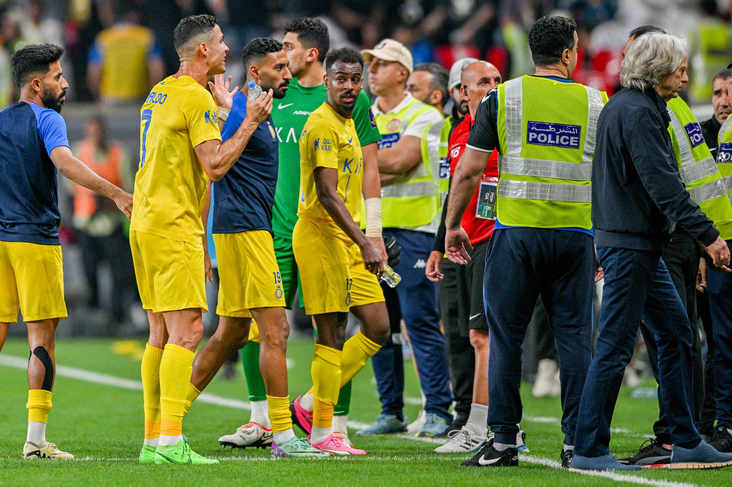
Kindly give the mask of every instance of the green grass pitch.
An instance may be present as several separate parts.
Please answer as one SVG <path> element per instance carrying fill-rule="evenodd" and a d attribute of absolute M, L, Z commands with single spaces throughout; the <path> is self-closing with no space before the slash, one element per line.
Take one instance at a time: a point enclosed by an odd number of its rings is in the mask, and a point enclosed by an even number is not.
<path fill-rule="evenodd" d="M 637 473 L 599 476 L 581 475 L 556 468 L 562 438 L 557 420 L 561 414 L 558 399 L 534 399 L 524 387 L 524 423 L 530 453 L 521 457 L 519 468 L 466 468 L 460 466 L 461 455 L 438 455 L 433 453 L 434 444 L 402 437 L 360 437 L 351 432 L 353 442 L 370 453 L 365 457 L 313 461 L 271 460 L 268 450 L 221 449 L 216 439 L 248 420 L 249 410 L 197 402 L 185 422 L 184 429 L 195 451 L 222 459 L 222 464 L 211 466 L 140 466 L 136 460 L 141 444 L 143 420 L 141 391 L 113 385 L 101 385 L 82 378 L 63 377 L 63 366 L 139 382 L 139 360 L 134 356 L 142 351 L 143 341 L 121 343 L 110 340 L 65 340 L 58 343 L 56 355 L 59 368 L 47 436 L 62 448 L 72 452 L 78 460 L 70 462 L 25 461 L 20 458 L 26 432 L 26 379 L 24 370 L 9 364 L 28 357 L 26 342 L 22 340 L 9 340 L 0 357 L 0 485 L 57 486 L 113 485 L 134 486 L 154 485 L 337 486 L 461 486 L 488 485 L 507 486 L 654 485 L 660 487 L 702 486 L 732 486 L 732 469 L 705 471 L 680 471 L 656 470 Z M 649 432 L 658 411 L 654 399 L 632 399 L 628 390 L 623 389 L 614 418 L 613 453 L 620 457 L 633 453 Z M 369 424 L 378 413 L 379 406 L 370 365 L 354 379 L 351 421 Z M 312 341 L 296 340 L 290 342 L 288 354 L 292 361 L 289 389 L 293 397 L 309 388 Z M 237 378 L 228 381 L 218 376 L 204 392 L 225 398 L 247 401 L 242 373 L 237 366 Z M 418 398 L 419 394 L 411 364 L 407 364 L 407 398 Z M 420 407 L 410 400 L 405 412 L 413 420 Z"/>

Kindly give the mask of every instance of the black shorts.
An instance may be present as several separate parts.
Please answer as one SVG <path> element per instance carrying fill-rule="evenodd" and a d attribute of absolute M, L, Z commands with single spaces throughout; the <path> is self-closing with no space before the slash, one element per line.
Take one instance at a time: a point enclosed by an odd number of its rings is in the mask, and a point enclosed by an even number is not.
<path fill-rule="evenodd" d="M 466 334 L 471 329 L 475 329 L 487 331 L 489 330 L 485 315 L 483 297 L 483 282 L 486 254 L 491 240 L 487 240 L 474 245 L 470 255 L 471 259 L 470 263 L 464 266 L 458 266 L 457 281 L 458 294 L 466 298 L 458 301 L 461 304 L 460 315 L 466 318 L 460 322 L 467 327 Z"/>

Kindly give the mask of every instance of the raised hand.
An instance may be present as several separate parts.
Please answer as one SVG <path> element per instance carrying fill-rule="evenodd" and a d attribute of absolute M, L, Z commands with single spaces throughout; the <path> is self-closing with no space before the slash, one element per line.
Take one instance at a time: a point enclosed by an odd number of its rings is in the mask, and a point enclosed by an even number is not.
<path fill-rule="evenodd" d="M 214 82 L 208 82 L 208 85 L 217 106 L 226 108 L 227 109 L 231 109 L 233 102 L 233 98 L 239 87 L 230 88 L 232 77 L 230 76 L 225 78 L 225 74 L 218 74 L 214 76 Z"/>

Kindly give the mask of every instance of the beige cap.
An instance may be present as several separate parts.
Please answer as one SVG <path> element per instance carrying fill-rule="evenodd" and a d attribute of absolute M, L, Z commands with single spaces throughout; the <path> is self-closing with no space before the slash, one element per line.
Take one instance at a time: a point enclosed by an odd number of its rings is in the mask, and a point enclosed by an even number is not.
<path fill-rule="evenodd" d="M 448 90 L 450 91 L 457 86 L 461 84 L 461 79 L 462 71 L 469 65 L 473 63 L 478 61 L 478 59 L 468 57 L 460 59 L 454 62 L 450 69 L 449 74 Z"/>
<path fill-rule="evenodd" d="M 402 44 L 395 40 L 387 38 L 381 41 L 372 49 L 365 50 L 361 51 L 365 61 L 368 63 L 375 57 L 387 61 L 395 61 L 401 64 L 411 73 L 413 70 L 413 59 L 409 50 Z"/>

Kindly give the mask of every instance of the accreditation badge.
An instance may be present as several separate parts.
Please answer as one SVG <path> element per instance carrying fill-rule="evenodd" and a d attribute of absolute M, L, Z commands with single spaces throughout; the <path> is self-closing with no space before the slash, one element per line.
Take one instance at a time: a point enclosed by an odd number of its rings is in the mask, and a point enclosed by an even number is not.
<path fill-rule="evenodd" d="M 497 195 L 497 190 L 498 178 L 494 177 L 484 177 L 480 184 L 476 207 L 476 218 L 483 219 L 495 220 L 495 210 Z"/>

